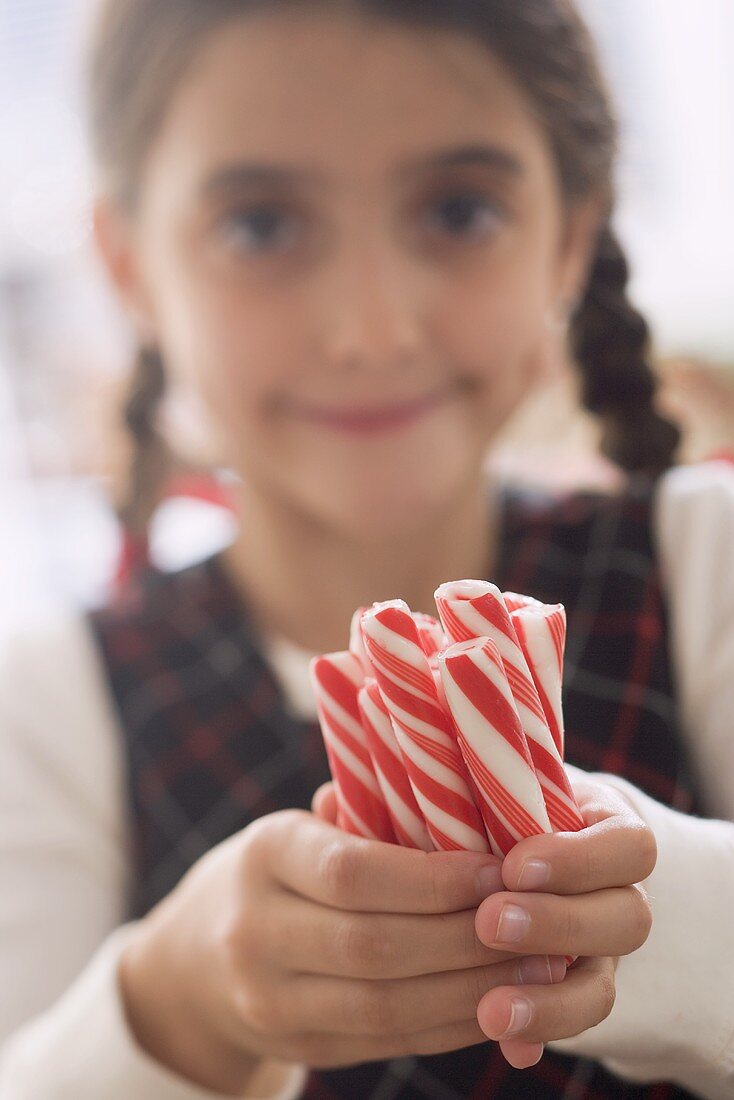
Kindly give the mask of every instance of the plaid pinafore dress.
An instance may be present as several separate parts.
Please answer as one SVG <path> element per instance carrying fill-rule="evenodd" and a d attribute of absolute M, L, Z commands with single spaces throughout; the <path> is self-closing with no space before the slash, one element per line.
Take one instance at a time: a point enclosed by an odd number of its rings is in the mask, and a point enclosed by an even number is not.
<path fill-rule="evenodd" d="M 125 742 L 129 804 L 134 839 L 134 894 L 130 899 L 129 918 L 141 916 L 170 891 L 189 867 L 210 848 L 260 816 L 289 807 L 309 808 L 313 792 L 329 775 L 319 728 L 290 717 L 276 682 L 262 656 L 248 615 L 215 558 L 176 574 L 142 573 L 111 606 L 90 617 L 104 659 Z M 583 768 L 622 775 L 660 801 L 687 812 L 696 809 L 695 795 L 677 725 L 665 608 L 651 529 L 653 486 L 645 480 L 633 482 L 619 495 L 578 494 L 561 499 L 507 489 L 501 494 L 501 548 L 491 580 L 501 587 L 567 606 L 568 634 L 564 690 L 567 760 Z M 672 1100 L 690 1095 L 666 1083 L 638 1087 L 609 1074 L 599 1064 L 547 1051 L 538 1066 L 521 1072 L 509 1067 L 493 1042 L 446 1055 L 401 1059 L 312 1074 L 303 1095 L 310 1100 Z"/>

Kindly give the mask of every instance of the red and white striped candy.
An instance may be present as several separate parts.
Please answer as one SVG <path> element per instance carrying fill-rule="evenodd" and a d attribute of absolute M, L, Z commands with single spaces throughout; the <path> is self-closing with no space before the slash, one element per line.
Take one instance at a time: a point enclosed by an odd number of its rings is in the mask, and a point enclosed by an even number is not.
<path fill-rule="evenodd" d="M 438 654 L 448 643 L 442 624 L 434 617 L 423 613 L 413 612 L 412 616 L 417 625 L 420 643 L 430 663 L 434 664 Z"/>
<path fill-rule="evenodd" d="M 417 626 L 406 603 L 400 600 L 374 605 L 362 618 L 362 630 L 370 661 L 386 706 L 389 711 L 411 785 L 435 847 L 440 850 L 459 850 L 488 851 L 488 841 L 482 819 L 473 798 L 471 780 L 455 738 L 451 722 L 440 706 L 429 661 L 421 645 Z"/>
<path fill-rule="evenodd" d="M 543 607 L 542 602 L 533 597 L 513 592 L 504 592 L 502 594 L 507 609 L 510 614 L 515 610 L 525 607 L 532 606 Z"/>
<path fill-rule="evenodd" d="M 361 621 L 362 615 L 369 609 L 366 607 L 360 607 L 353 614 L 350 626 L 349 651 L 358 659 L 363 670 L 364 676 L 372 676 L 371 668 L 363 640 L 361 629 Z"/>
<path fill-rule="evenodd" d="M 562 758 L 564 754 L 564 726 L 562 704 L 563 663 L 566 634 L 566 614 L 562 605 L 528 604 L 513 610 L 511 620 L 532 675 L 553 739 Z"/>
<path fill-rule="evenodd" d="M 389 714 L 375 679 L 367 679 L 358 696 L 358 703 L 375 773 L 382 792 L 398 843 L 404 846 L 429 851 L 434 850 L 424 819 L 413 793 Z"/>
<path fill-rule="evenodd" d="M 441 623 L 433 616 L 418 612 L 411 612 L 412 616 L 417 625 L 419 637 L 423 649 L 430 662 L 434 663 L 438 652 L 446 646 L 447 640 Z M 361 624 L 361 619 L 369 608 L 360 606 L 355 612 L 351 620 L 349 650 L 359 659 L 367 678 L 373 674 L 362 635 Z"/>
<path fill-rule="evenodd" d="M 396 838 L 374 770 L 358 705 L 358 693 L 364 682 L 364 676 L 358 659 L 350 652 L 339 652 L 316 658 L 311 662 L 310 671 L 320 723 L 337 797 L 337 824 L 346 831 L 367 838 L 395 843 Z"/>
<path fill-rule="evenodd" d="M 448 704 L 454 720 L 462 752 L 479 794 L 483 817 L 497 854 L 505 856 L 522 838 L 552 831 L 540 783 L 533 765 L 498 647 L 490 638 L 476 638 L 453 645 L 439 655 L 439 666 Z"/>
<path fill-rule="evenodd" d="M 468 580 L 443 584 L 434 595 L 445 630 L 453 643 L 483 636 L 490 637 L 499 650 L 534 766 L 542 787 L 553 830 L 575 831 L 583 827 L 583 822 L 556 743 L 553 737 L 527 661 L 501 593 L 495 585 L 483 581 Z M 524 607 L 516 615 L 536 614 Z"/>

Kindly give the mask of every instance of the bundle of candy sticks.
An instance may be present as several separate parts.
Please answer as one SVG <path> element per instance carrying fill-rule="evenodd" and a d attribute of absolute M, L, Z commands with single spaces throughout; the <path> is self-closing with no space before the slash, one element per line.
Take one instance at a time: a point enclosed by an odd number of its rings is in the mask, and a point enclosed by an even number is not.
<path fill-rule="evenodd" d="M 313 659 L 311 677 L 337 799 L 337 824 L 349 833 L 420 849 L 490 851 L 502 857 L 522 838 L 545 832 L 578 830 L 584 825 L 563 765 L 563 725 L 561 687 L 566 625 L 564 608 L 512 593 L 501 593 L 495 585 L 468 579 L 442 585 L 435 594 L 438 618 L 412 612 L 401 599 L 358 609 L 352 620 L 349 649 Z"/>

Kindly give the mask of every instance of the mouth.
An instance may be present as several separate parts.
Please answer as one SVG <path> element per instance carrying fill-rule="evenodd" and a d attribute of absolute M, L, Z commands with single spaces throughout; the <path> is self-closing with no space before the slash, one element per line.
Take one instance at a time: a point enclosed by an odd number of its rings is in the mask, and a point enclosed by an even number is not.
<path fill-rule="evenodd" d="M 293 410 L 299 418 L 326 428 L 341 432 L 362 435 L 376 434 L 406 427 L 455 397 L 459 387 L 453 386 L 440 389 L 411 400 L 380 405 L 338 406 L 332 407 L 298 404 Z"/>

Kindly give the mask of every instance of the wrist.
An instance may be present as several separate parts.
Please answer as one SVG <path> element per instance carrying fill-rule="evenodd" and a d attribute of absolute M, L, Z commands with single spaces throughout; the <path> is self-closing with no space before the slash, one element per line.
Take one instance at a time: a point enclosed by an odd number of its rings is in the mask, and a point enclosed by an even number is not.
<path fill-rule="evenodd" d="M 135 1042 L 146 1055 L 178 1076 L 202 1088 L 228 1095 L 241 1097 L 261 1064 L 261 1058 L 242 1050 L 216 1033 L 216 1029 L 208 1025 L 204 1013 L 191 1002 L 186 990 L 180 988 L 175 979 L 175 969 L 165 965 L 165 957 L 146 922 L 141 922 L 137 934 L 123 951 L 118 964 L 118 981 L 124 1014 Z"/>

